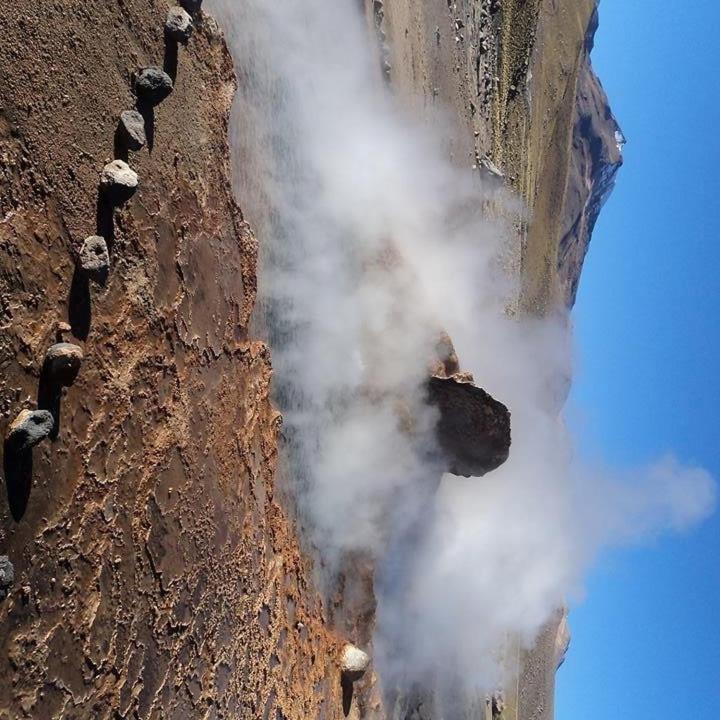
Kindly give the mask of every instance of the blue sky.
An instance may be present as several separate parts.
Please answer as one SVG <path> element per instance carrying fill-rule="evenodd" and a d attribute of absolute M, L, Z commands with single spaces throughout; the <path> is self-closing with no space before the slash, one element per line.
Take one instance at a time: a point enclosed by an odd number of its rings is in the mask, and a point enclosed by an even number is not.
<path fill-rule="evenodd" d="M 584 417 L 578 432 L 579 453 L 621 468 L 643 464 L 671 450 L 683 462 L 701 464 L 720 479 L 720 181 L 720 96 L 718 92 L 720 5 L 716 0 L 691 0 L 679 4 L 657 0 L 603 0 L 593 61 L 628 141 L 617 188 L 602 214 L 588 255 L 574 315 L 579 363 L 570 408 Z M 556 720 L 646 720 L 679 717 L 706 720 L 720 719 L 720 518 L 718 514 L 695 531 L 604 556 L 587 581 L 588 599 L 571 613 L 573 640 L 567 661 L 558 674 Z"/>

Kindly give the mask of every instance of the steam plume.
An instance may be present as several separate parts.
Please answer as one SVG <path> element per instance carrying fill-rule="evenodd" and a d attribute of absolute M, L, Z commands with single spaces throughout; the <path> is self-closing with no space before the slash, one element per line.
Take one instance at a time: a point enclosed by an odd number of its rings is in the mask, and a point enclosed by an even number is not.
<path fill-rule="evenodd" d="M 516 291 L 500 260 L 515 236 L 487 211 L 501 203 L 508 218 L 519 211 L 509 198 L 447 160 L 440 134 L 407 117 L 382 83 L 365 24 L 353 0 L 214 1 L 209 4 L 225 29 L 236 62 L 240 87 L 232 129 L 239 199 L 263 244 L 260 324 L 272 343 L 277 398 L 285 419 L 284 457 L 307 537 L 331 575 L 349 551 L 371 554 L 377 560 L 379 613 L 375 643 L 386 680 L 400 674 L 410 682 L 442 673 L 474 690 L 492 689 L 502 678 L 501 650 L 509 635 L 529 644 L 552 612 L 580 589 L 584 571 L 604 546 L 662 531 L 684 529 L 703 519 L 713 508 L 716 487 L 707 472 L 667 459 L 626 479 L 577 467 L 559 410 L 570 369 L 571 345 L 567 321 L 509 318 L 507 311 Z M 422 388 L 440 328 L 451 334 L 463 365 L 512 411 L 513 444 L 507 465 L 482 479 L 441 478 L 431 449 L 435 416 L 425 403 Z M 403 426 L 402 417 L 412 417 L 412 433 Z"/>

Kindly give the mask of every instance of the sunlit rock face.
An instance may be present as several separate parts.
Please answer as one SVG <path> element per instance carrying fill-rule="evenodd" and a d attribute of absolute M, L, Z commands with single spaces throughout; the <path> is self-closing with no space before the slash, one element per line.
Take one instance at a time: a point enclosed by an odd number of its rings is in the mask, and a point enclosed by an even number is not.
<path fill-rule="evenodd" d="M 608 99 L 599 79 L 592 69 L 590 57 L 598 24 L 598 14 L 596 10 L 588 27 L 582 53 L 576 91 L 575 118 L 572 137 L 573 151 L 570 159 L 568 192 L 565 197 L 563 229 L 558 252 L 558 274 L 565 304 L 570 308 L 575 302 L 582 268 L 596 222 L 604 205 L 614 188 L 617 174 L 623 163 L 623 149 L 625 138 L 611 110 Z"/>

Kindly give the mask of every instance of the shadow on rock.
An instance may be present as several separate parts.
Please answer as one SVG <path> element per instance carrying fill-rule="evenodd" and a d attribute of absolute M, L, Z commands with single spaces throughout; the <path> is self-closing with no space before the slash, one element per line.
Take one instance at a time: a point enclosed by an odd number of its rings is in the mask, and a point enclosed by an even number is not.
<path fill-rule="evenodd" d="M 22 520 L 28 504 L 32 482 L 33 467 L 32 450 L 20 451 L 9 448 L 6 441 L 4 460 L 4 470 L 8 503 L 11 515 L 16 522 Z"/>
<path fill-rule="evenodd" d="M 11 514 L 15 521 L 20 521 L 25 514 L 31 490 L 33 465 L 33 448 L 52 433 L 55 420 L 49 411 L 40 409 L 33 411 L 23 410 L 10 426 L 9 431 L 4 443 L 4 457 L 3 462 L 8 502 Z"/>
<path fill-rule="evenodd" d="M 353 693 L 354 684 L 352 680 L 344 676 L 341 677 L 342 699 L 342 707 L 344 716 L 347 717 L 350 713 L 352 705 Z"/>
<path fill-rule="evenodd" d="M 75 381 L 82 365 L 83 355 L 81 348 L 75 345 L 64 342 L 59 342 L 50 347 L 45 358 L 39 383 L 37 403 L 40 410 L 46 410 L 51 413 L 53 420 L 52 428 L 49 434 L 50 439 L 54 440 L 58 437 L 60 429 L 62 394 L 63 388 L 71 386 Z"/>
<path fill-rule="evenodd" d="M 176 82 L 178 66 L 178 42 L 170 37 L 166 31 L 165 38 L 165 44 L 163 64 L 163 70 L 172 79 L 173 83 Z"/>
<path fill-rule="evenodd" d="M 136 107 L 136 111 L 142 116 L 144 124 L 144 129 L 148 151 L 148 152 L 152 152 L 154 145 L 155 119 L 155 111 L 153 105 L 144 101 L 138 100 Z"/>

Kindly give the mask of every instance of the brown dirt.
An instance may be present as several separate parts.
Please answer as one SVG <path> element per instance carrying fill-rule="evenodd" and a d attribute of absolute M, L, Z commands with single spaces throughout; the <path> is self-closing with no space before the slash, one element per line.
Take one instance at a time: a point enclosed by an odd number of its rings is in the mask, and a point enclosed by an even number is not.
<path fill-rule="evenodd" d="M 21 408 L 34 406 L 42 360 L 59 321 L 72 320 L 68 339 L 81 344 L 86 358 L 78 381 L 64 394 L 60 438 L 35 450 L 33 486 L 24 518 L 16 524 L 3 501 L 0 512 L 0 551 L 14 562 L 16 584 L 0 608 L 0 718 L 330 718 L 340 706 L 335 644 L 324 629 L 323 613 L 288 519 L 276 500 L 273 480 L 279 419 L 267 399 L 271 373 L 268 349 L 249 338 L 247 329 L 255 298 L 256 242 L 230 194 L 226 124 L 235 82 L 231 60 L 214 22 L 204 18 L 187 50 L 181 49 L 175 93 L 157 108 L 153 148 L 130 156 L 142 189 L 115 217 L 111 275 L 106 289 L 91 285 L 89 300 L 78 287 L 71 297 L 75 253 L 86 236 L 95 233 L 98 173 L 113 156 L 113 138 L 119 112 L 132 107 L 131 76 L 140 66 L 163 63 L 163 27 L 168 4 L 159 0 L 85 1 L 28 0 L 4 4 L 0 16 L 0 173 L 0 436 Z"/>

